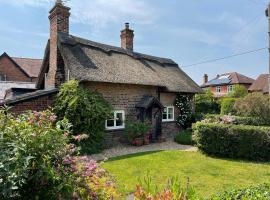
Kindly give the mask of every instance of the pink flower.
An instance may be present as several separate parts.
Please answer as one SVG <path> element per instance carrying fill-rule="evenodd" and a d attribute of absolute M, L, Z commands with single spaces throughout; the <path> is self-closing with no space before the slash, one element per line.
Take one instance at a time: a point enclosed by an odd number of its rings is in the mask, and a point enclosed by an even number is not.
<path fill-rule="evenodd" d="M 57 118 L 57 116 L 53 115 L 51 115 L 49 119 L 50 119 L 51 122 L 55 122 Z"/>

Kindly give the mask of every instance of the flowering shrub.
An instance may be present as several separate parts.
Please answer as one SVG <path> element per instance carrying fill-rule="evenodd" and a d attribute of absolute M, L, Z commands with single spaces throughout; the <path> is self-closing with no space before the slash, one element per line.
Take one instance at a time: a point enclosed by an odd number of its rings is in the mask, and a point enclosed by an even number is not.
<path fill-rule="evenodd" d="M 107 173 L 98 166 L 95 162 L 84 157 L 80 157 L 76 156 L 77 149 L 75 145 L 69 143 L 70 139 L 70 131 L 71 125 L 66 119 L 56 122 L 56 117 L 51 111 L 37 112 L 30 112 L 16 117 L 8 113 L 7 110 L 0 110 L 0 199 L 94 199 L 110 199 L 115 194 L 113 183 Z M 77 140 L 81 140 L 86 136 L 82 136 Z"/>
<path fill-rule="evenodd" d="M 189 186 L 189 181 L 185 187 L 182 187 L 180 182 L 179 177 L 170 178 L 168 182 L 168 184 L 166 188 L 160 191 L 156 191 L 157 189 L 159 187 L 155 186 L 156 190 L 154 191 L 150 190 L 151 179 L 148 175 L 145 179 L 146 188 L 147 189 L 143 188 L 142 184 L 137 186 L 136 190 L 134 194 L 135 198 L 135 200 L 199 200 L 199 198 L 196 194 L 194 189 L 193 188 Z"/>
<path fill-rule="evenodd" d="M 72 80 L 62 85 L 58 94 L 56 98 L 54 109 L 57 115 L 61 119 L 66 118 L 72 123 L 73 127 L 73 131 L 74 135 L 85 134 L 89 136 L 87 139 L 79 143 L 82 149 L 82 152 L 90 154 L 92 153 L 96 153 L 102 150 L 102 146 L 104 136 L 105 128 L 105 120 L 111 116 L 112 107 L 103 97 L 101 94 L 92 91 L 80 85 L 78 81 Z"/>
<path fill-rule="evenodd" d="M 178 117 L 177 116 L 177 121 L 178 125 L 184 127 L 182 128 L 187 128 L 191 126 L 193 114 L 192 116 L 192 106 L 191 97 L 186 95 L 181 95 L 179 94 L 176 99 L 176 103 L 175 103 L 177 108 L 179 109 L 180 113 Z"/>

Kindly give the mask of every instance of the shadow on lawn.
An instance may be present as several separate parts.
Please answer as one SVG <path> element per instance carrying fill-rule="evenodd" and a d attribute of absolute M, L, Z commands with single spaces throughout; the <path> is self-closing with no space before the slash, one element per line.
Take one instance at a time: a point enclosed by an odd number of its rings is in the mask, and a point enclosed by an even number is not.
<path fill-rule="evenodd" d="M 159 151 L 154 151 L 144 152 L 131 154 L 117 157 L 113 158 L 110 158 L 107 162 L 111 161 L 115 161 L 131 158 L 138 157 L 147 155 L 151 154 L 160 153 L 158 152 L 162 152 L 165 150 L 157 150 Z"/>

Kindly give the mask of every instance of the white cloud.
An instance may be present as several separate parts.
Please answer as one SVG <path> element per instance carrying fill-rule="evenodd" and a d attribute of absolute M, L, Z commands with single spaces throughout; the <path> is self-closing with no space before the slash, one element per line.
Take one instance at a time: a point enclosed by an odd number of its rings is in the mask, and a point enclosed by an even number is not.
<path fill-rule="evenodd" d="M 115 23 L 121 21 L 121 24 L 125 19 L 138 24 L 147 24 L 152 23 L 156 16 L 154 13 L 153 5 L 141 0 L 90 0 L 68 0 L 66 4 L 72 8 L 71 13 L 72 15 L 71 20 L 76 23 L 81 23 L 91 25 L 97 28 L 103 27 L 111 23 Z M 49 10 L 54 4 L 55 0 L 0 0 L 0 3 L 9 4 L 16 6 L 21 6 L 42 7 Z"/>

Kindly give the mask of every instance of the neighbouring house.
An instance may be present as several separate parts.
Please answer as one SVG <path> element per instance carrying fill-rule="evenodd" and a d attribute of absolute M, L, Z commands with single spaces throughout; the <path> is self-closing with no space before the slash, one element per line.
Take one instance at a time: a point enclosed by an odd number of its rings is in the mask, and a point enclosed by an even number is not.
<path fill-rule="evenodd" d="M 176 94 L 193 95 L 202 91 L 200 87 L 185 73 L 180 69 L 177 63 L 170 59 L 157 57 L 139 53 L 134 51 L 134 31 L 130 29 L 129 24 L 125 23 L 125 27 L 121 32 L 121 47 L 117 47 L 103 44 L 69 34 L 69 26 L 70 8 L 65 6 L 58 0 L 50 12 L 50 37 L 45 51 L 44 60 L 37 83 L 38 91 L 18 96 L 5 102 L 7 104 L 13 106 L 13 111 L 17 113 L 30 109 L 35 110 L 42 110 L 52 105 L 53 98 L 58 91 L 59 86 L 68 80 L 75 79 L 79 81 L 91 90 L 95 90 L 101 93 L 112 105 L 114 109 L 114 114 L 112 119 L 108 119 L 105 124 L 110 142 L 118 141 L 125 126 L 125 121 L 144 121 L 148 120 L 153 123 L 154 133 L 154 137 L 162 136 L 167 136 L 179 132 L 179 127 L 175 121 L 180 112 L 175 106 Z"/>
<path fill-rule="evenodd" d="M 42 62 L 42 60 L 40 59 L 21 58 L 11 57 L 6 53 L 3 53 L 0 57 L 0 102 L 7 98 L 27 92 L 33 92 L 33 89 L 34 91 L 36 87 L 36 83 L 41 68 Z"/>
<path fill-rule="evenodd" d="M 237 85 L 241 85 L 247 88 L 247 89 L 251 86 L 254 81 L 253 79 L 246 76 L 238 73 L 237 72 L 233 72 L 231 73 L 227 73 L 219 75 L 218 75 L 213 79 L 209 81 L 208 79 L 208 75 L 206 74 L 204 75 L 203 80 L 203 85 L 201 85 L 201 88 L 205 90 L 211 89 L 210 90 L 214 95 L 216 97 L 220 97 L 228 95 L 228 94 L 234 90 L 234 86 Z"/>
<path fill-rule="evenodd" d="M 269 94 L 269 74 L 261 74 L 253 83 L 249 88 L 248 91 L 251 92 L 262 92 L 264 94 Z"/>

